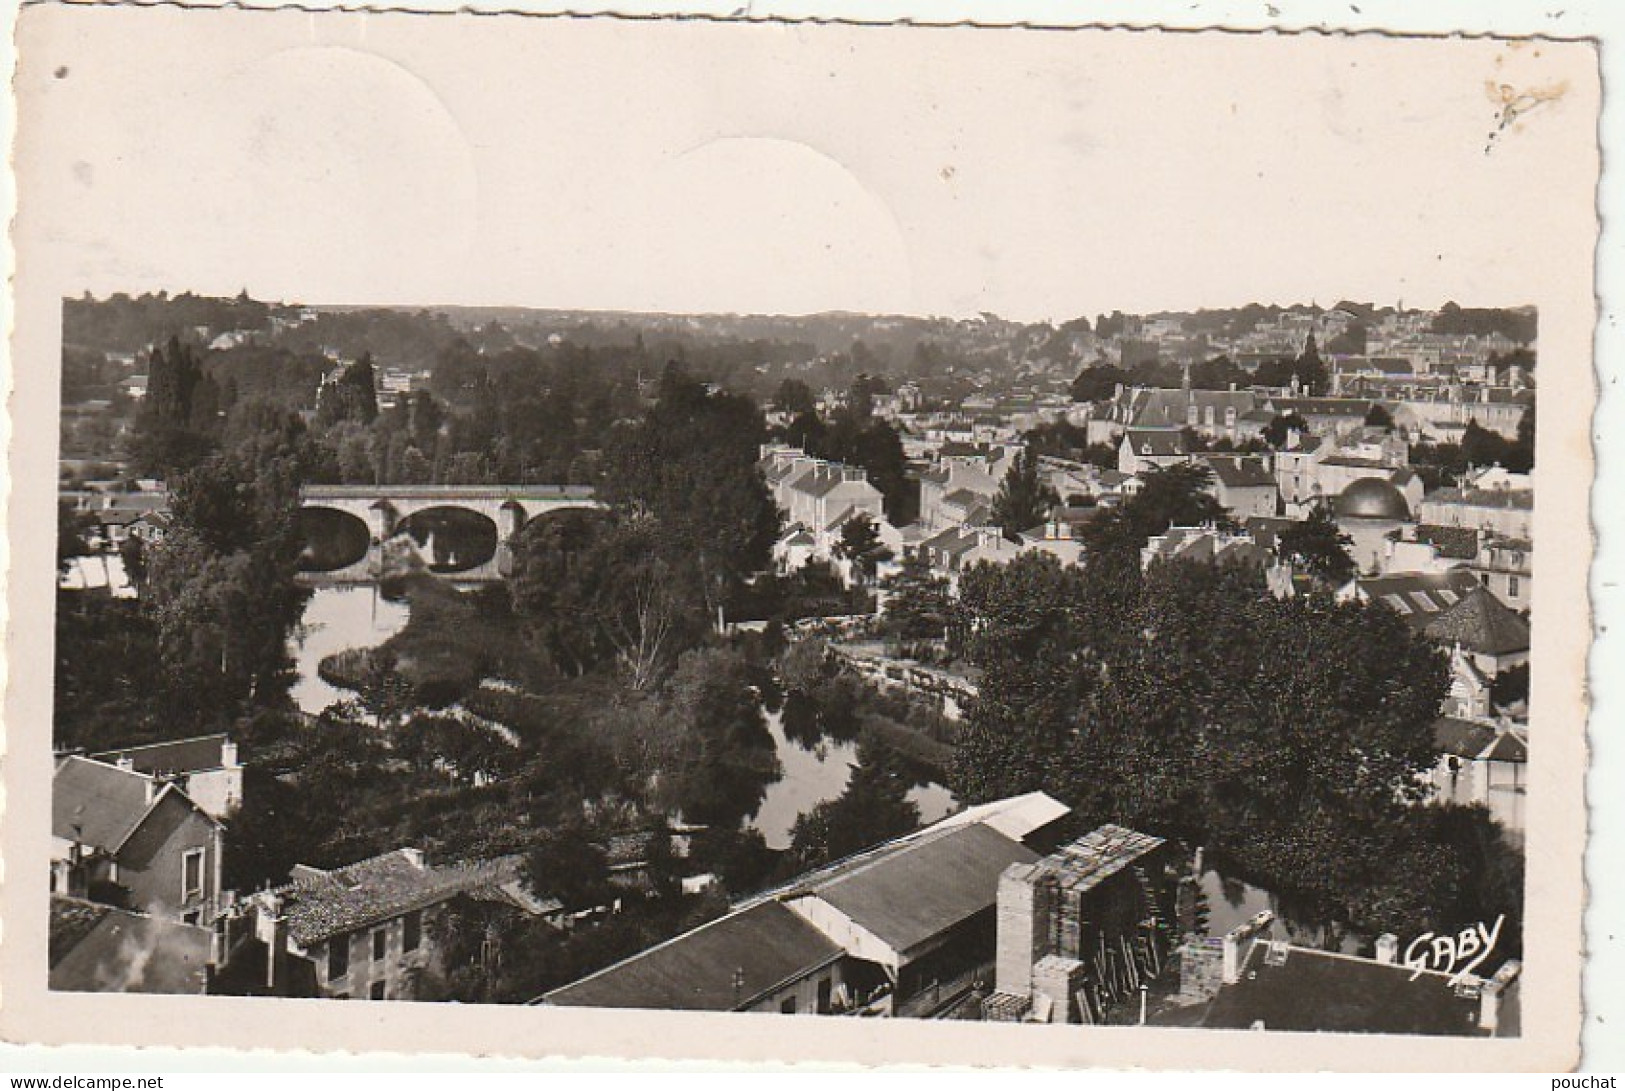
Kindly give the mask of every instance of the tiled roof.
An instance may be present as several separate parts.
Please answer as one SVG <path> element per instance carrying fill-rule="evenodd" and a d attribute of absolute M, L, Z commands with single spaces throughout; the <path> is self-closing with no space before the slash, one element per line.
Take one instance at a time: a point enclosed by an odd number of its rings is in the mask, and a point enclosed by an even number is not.
<path fill-rule="evenodd" d="M 1000 874 L 1012 863 L 1030 863 L 1038 858 L 1031 850 L 981 823 L 952 828 L 938 835 L 912 842 L 895 852 L 869 860 L 820 881 L 804 891 L 828 903 L 895 950 L 904 952 L 938 935 L 995 904 Z"/>
<path fill-rule="evenodd" d="M 1438 503 L 1509 509 L 1532 509 L 1534 498 L 1533 489 L 1507 489 L 1503 490 L 1481 489 L 1462 490 L 1453 488 L 1441 488 L 1425 497 L 1424 503 Z"/>
<path fill-rule="evenodd" d="M 827 467 L 813 467 L 794 479 L 789 486 L 792 490 L 814 497 L 822 497 L 832 491 L 844 481 L 839 466 L 833 468 Z"/>
<path fill-rule="evenodd" d="M 546 995 L 545 1003 L 570 1006 L 728 1011 L 740 1008 L 785 982 L 799 978 L 841 957 L 842 949 L 778 901 L 767 900 L 718 919 Z"/>
<path fill-rule="evenodd" d="M 1188 424 L 1188 408 L 1193 405 L 1198 408 L 1198 423 L 1206 424 L 1206 410 L 1211 407 L 1214 411 L 1214 424 L 1225 424 L 1226 410 L 1234 409 L 1238 415 L 1251 411 L 1257 404 L 1257 397 L 1250 391 L 1229 391 L 1166 389 L 1159 388 L 1147 391 L 1145 398 L 1136 408 L 1132 422 L 1135 428 L 1178 428 Z"/>
<path fill-rule="evenodd" d="M 1164 839 L 1112 824 L 1099 827 L 1033 864 L 1025 872 L 1032 877 L 1055 877 L 1063 880 L 1063 884 L 1068 891 L 1084 892 L 1094 888 L 1164 844 Z"/>
<path fill-rule="evenodd" d="M 1416 527 L 1416 541 L 1433 545 L 1442 557 L 1470 560 L 1476 557 L 1478 552 L 1478 531 L 1474 529 L 1431 524 L 1421 524 Z"/>
<path fill-rule="evenodd" d="M 1443 754 L 1469 759 L 1477 758 L 1496 738 L 1496 729 L 1492 725 L 1451 717 L 1440 717 L 1433 723 L 1434 746 Z"/>
<path fill-rule="evenodd" d="M 1487 655 L 1504 655 L 1528 650 L 1530 646 L 1530 629 L 1528 623 L 1483 587 L 1478 586 L 1430 622 L 1426 628 L 1426 636 L 1443 644 L 1458 645 L 1469 651 Z"/>
<path fill-rule="evenodd" d="M 1269 943 L 1255 940 L 1242 962 L 1240 981 L 1223 987 L 1208 1006 L 1202 1025 L 1211 1028 L 1247 1029 L 1262 1025 L 1266 1030 L 1435 1035 L 1486 1035 L 1478 1026 L 1479 1000 L 1458 994 L 1448 983 L 1446 975 L 1433 971 L 1416 972 L 1401 963 L 1385 964 L 1291 945 L 1283 962 L 1265 958 Z"/>
<path fill-rule="evenodd" d="M 1298 521 L 1282 517 L 1253 516 L 1244 520 L 1244 526 L 1249 535 L 1261 546 L 1267 549 L 1273 549 L 1277 538 L 1280 533 L 1294 526 L 1298 525 Z"/>
<path fill-rule="evenodd" d="M 55 991 L 102 992 L 161 994 L 202 994 L 205 990 L 212 935 L 210 929 L 107 907 L 93 907 L 76 900 L 53 895 L 51 904 L 53 942 L 50 958 L 49 987 Z M 73 920 L 58 934 L 58 916 Z"/>
<path fill-rule="evenodd" d="M 1468 571 L 1459 568 L 1440 573 L 1416 572 L 1361 578 L 1358 582 L 1359 588 L 1371 601 L 1383 603 L 1403 615 L 1416 628 L 1425 628 L 1437 617 L 1480 588 L 1478 580 Z"/>
<path fill-rule="evenodd" d="M 1375 403 L 1369 399 L 1315 398 L 1283 397 L 1270 400 L 1277 413 L 1284 415 L 1295 412 L 1303 416 L 1364 417 Z"/>
<path fill-rule="evenodd" d="M 151 777 L 78 756 L 69 756 L 57 764 L 52 786 L 52 836 L 114 853 L 141 823 L 154 804 L 148 795 L 155 785 Z"/>
<path fill-rule="evenodd" d="M 1479 756 L 1481 760 L 1514 763 L 1528 763 L 1528 746 L 1527 739 L 1517 731 L 1507 731 L 1501 733 L 1490 748 Z"/>
<path fill-rule="evenodd" d="M 1173 429 L 1144 429 L 1132 428 L 1125 433 L 1132 450 L 1138 455 L 1153 457 L 1177 456 L 1187 453 L 1186 437 L 1182 431 Z"/>
<path fill-rule="evenodd" d="M 520 858 L 516 856 L 437 867 L 418 864 L 406 850 L 398 850 L 329 871 L 301 868 L 294 881 L 270 893 L 281 898 L 292 940 L 305 947 L 335 935 L 353 931 L 484 888 L 499 887 L 518 878 Z"/>
<path fill-rule="evenodd" d="M 1228 488 L 1255 487 L 1275 487 L 1277 482 L 1262 458 L 1255 457 L 1218 455 L 1206 457 L 1220 483 Z"/>
<path fill-rule="evenodd" d="M 50 903 L 48 938 L 48 964 L 54 966 L 68 953 L 88 936 L 111 910 L 110 906 L 53 894 Z"/>
<path fill-rule="evenodd" d="M 226 734 L 222 733 L 104 752 L 92 755 L 92 759 L 111 765 L 121 758 L 128 758 L 137 772 L 152 774 L 177 774 L 223 768 L 223 747 L 229 740 Z"/>

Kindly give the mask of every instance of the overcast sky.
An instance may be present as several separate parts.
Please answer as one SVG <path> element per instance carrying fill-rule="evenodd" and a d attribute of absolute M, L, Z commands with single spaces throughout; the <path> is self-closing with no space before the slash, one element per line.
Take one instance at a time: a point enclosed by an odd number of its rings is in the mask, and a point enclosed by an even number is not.
<path fill-rule="evenodd" d="M 544 307 L 795 313 L 834 309 L 1066 320 L 1076 314 L 1347 298 L 1418 306 L 1536 302 L 1542 266 L 1581 261 L 1575 217 L 1591 217 L 1595 66 L 1586 46 L 1359 37 L 895 29 L 189 11 L 72 7 L 27 9 L 21 29 L 21 202 L 27 239 L 50 238 L 48 262 L 64 293 L 187 289 L 329 303 L 504 304 Z M 1494 139 L 1505 87 L 1555 94 Z"/>

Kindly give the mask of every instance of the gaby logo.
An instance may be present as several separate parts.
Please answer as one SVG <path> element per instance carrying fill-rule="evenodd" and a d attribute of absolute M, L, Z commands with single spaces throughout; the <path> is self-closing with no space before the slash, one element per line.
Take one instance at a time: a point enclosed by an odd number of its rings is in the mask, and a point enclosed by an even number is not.
<path fill-rule="evenodd" d="M 1451 974 L 1450 985 L 1454 985 L 1484 962 L 1494 948 L 1504 922 L 1503 915 L 1497 917 L 1492 926 L 1486 926 L 1481 922 L 1463 929 L 1459 933 L 1438 935 L 1430 932 L 1417 936 L 1406 948 L 1402 964 L 1414 970 L 1413 981 L 1428 969 Z"/>

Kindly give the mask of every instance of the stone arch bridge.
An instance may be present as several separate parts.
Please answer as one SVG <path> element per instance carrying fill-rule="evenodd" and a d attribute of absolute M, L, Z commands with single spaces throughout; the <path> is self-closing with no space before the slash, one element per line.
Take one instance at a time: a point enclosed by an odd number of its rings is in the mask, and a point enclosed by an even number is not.
<path fill-rule="evenodd" d="M 519 485 L 468 486 L 454 485 L 311 485 L 301 489 L 301 509 L 309 513 L 336 512 L 360 524 L 347 536 L 358 545 L 364 527 L 366 546 L 359 557 L 353 547 L 339 557 L 340 564 L 303 573 L 308 582 L 365 582 L 379 578 L 392 551 L 428 551 L 429 570 L 459 582 L 488 582 L 506 577 L 512 570 L 512 542 L 528 523 L 559 511 L 602 508 L 589 486 Z M 438 559 L 432 535 L 452 523 L 475 528 L 474 538 L 486 537 L 493 544 L 489 553 Z"/>

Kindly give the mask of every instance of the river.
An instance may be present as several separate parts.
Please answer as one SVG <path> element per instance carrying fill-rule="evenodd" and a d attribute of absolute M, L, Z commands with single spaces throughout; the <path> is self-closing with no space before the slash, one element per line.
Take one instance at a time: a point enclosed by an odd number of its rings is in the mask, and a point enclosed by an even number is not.
<path fill-rule="evenodd" d="M 1199 887 L 1208 911 L 1206 932 L 1212 936 L 1219 936 L 1250 921 L 1259 912 L 1268 910 L 1277 916 L 1272 930 L 1277 936 L 1306 947 L 1325 948 L 1329 930 L 1327 925 L 1304 918 L 1288 899 L 1240 880 L 1228 877 L 1210 867 L 1200 875 Z M 1345 954 L 1358 954 L 1372 946 L 1364 934 L 1338 929 L 1336 949 Z"/>
<path fill-rule="evenodd" d="M 300 710 L 315 716 L 334 703 L 355 696 L 351 691 L 331 686 L 318 675 L 322 658 L 344 650 L 379 646 L 404 627 L 409 616 L 406 601 L 389 601 L 372 585 L 347 585 L 315 588 L 290 646 L 297 675 L 291 693 Z M 820 803 L 838 797 L 845 788 L 857 759 L 856 745 L 827 739 L 810 749 L 787 737 L 778 712 L 767 712 L 766 719 L 783 775 L 767 788 L 763 802 L 747 824 L 761 832 L 770 849 L 789 848 L 791 830 L 798 817 Z M 919 808 L 922 823 L 928 824 L 949 815 L 957 806 L 953 795 L 940 784 L 928 783 L 912 788 L 907 795 Z"/>

